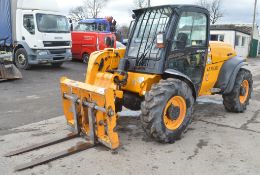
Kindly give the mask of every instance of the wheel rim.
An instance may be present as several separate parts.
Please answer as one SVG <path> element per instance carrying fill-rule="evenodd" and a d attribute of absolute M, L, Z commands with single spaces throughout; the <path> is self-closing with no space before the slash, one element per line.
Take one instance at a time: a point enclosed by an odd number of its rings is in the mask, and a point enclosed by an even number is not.
<path fill-rule="evenodd" d="M 18 64 L 23 65 L 27 64 L 26 63 L 26 59 L 24 55 L 23 54 L 19 54 L 17 58 L 17 60 Z"/>
<path fill-rule="evenodd" d="M 241 84 L 240 90 L 240 94 L 239 99 L 241 104 L 245 103 L 248 97 L 249 91 L 249 84 L 248 80 L 244 80 Z"/>
<path fill-rule="evenodd" d="M 171 130 L 175 130 L 180 127 L 186 115 L 186 102 L 184 98 L 180 96 L 173 96 L 168 102 L 164 110 L 164 114 L 163 117 L 164 123 L 166 127 L 167 128 Z M 172 109 L 174 109 L 175 110 L 175 114 L 173 115 L 169 114 L 169 111 L 174 112 Z M 180 109 L 177 111 L 176 113 L 176 109 Z"/>

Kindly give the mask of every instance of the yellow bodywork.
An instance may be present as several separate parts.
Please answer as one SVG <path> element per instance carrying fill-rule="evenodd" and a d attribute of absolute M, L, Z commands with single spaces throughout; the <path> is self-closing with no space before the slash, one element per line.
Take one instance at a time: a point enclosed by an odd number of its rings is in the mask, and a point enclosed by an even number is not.
<path fill-rule="evenodd" d="M 118 135 L 115 131 L 116 123 L 118 115 L 115 111 L 115 104 L 116 98 L 121 99 L 123 98 L 123 92 L 126 91 L 132 92 L 143 96 L 150 90 L 152 85 L 159 82 L 161 78 L 161 75 L 140 73 L 128 72 L 128 77 L 126 85 L 125 85 L 120 88 L 114 83 L 114 77 L 117 76 L 122 79 L 122 75 L 116 73 L 112 73 L 111 70 L 116 70 L 119 64 L 120 59 L 124 57 L 125 49 L 106 49 L 103 51 L 98 51 L 91 54 L 88 66 L 85 83 L 77 82 L 69 79 L 65 77 L 61 78 L 61 89 L 62 95 L 67 94 L 71 94 L 77 97 L 79 100 L 76 107 L 79 118 L 79 124 L 82 132 L 88 136 L 90 133 L 89 129 L 88 108 L 82 106 L 82 101 L 86 101 L 97 105 L 104 108 L 107 111 L 95 111 L 95 132 L 98 142 L 102 143 L 113 150 L 119 146 L 119 142 Z M 200 90 L 198 96 L 209 95 L 211 94 L 211 90 L 214 86 L 216 82 L 222 66 L 225 61 L 236 55 L 234 49 L 230 46 L 221 42 L 211 42 L 209 49 L 210 51 L 207 58 L 207 62 Z M 69 125 L 74 126 L 74 121 L 72 109 L 73 102 L 63 97 L 63 103 L 64 113 Z M 113 111 L 113 115 L 109 115 L 109 111 Z"/>
<path fill-rule="evenodd" d="M 219 74 L 223 64 L 229 59 L 237 55 L 235 51 L 230 45 L 223 42 L 217 42 L 213 41 L 215 42 L 210 42 L 209 47 L 209 53 L 208 53 L 206 65 L 202 82 L 200 90 L 198 96 L 209 95 L 213 94 L 212 93 L 211 90 L 214 86 L 217 81 L 218 77 Z"/>

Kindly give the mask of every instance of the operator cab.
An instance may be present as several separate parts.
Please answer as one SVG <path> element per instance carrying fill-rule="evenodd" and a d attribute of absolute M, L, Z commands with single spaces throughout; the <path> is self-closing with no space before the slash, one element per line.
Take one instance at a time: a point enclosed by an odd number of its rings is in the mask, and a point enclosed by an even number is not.
<path fill-rule="evenodd" d="M 164 6 L 160 6 L 149 8 L 134 10 L 135 22 L 130 34 L 130 38 L 125 57 L 129 62 L 128 71 L 144 73 L 157 74 L 165 75 L 166 73 L 177 72 L 183 74 L 191 79 L 191 80 L 195 85 L 197 91 L 201 83 L 206 63 L 209 41 L 209 14 L 207 10 L 201 7 L 192 5 L 166 5 Z"/>

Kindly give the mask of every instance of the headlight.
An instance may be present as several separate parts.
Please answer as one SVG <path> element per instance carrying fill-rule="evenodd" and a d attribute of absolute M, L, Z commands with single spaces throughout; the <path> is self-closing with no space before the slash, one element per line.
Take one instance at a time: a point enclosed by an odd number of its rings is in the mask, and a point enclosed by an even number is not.
<path fill-rule="evenodd" d="M 48 55 L 48 52 L 46 51 L 41 51 L 37 53 L 41 56 L 46 55 Z"/>

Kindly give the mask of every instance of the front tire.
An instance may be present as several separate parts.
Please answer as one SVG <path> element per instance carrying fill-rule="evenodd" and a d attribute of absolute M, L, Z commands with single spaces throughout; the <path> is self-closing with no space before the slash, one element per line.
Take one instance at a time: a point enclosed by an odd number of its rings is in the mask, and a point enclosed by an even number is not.
<path fill-rule="evenodd" d="M 153 85 L 150 91 L 145 95 L 145 99 L 141 106 L 141 120 L 143 128 L 147 135 L 162 143 L 172 143 L 180 138 L 182 133 L 187 127 L 191 121 L 192 113 L 193 109 L 194 99 L 191 88 L 184 82 L 180 80 L 171 78 L 166 80 L 162 80 L 157 84 Z"/>
<path fill-rule="evenodd" d="M 28 55 L 25 49 L 23 48 L 18 49 L 15 53 L 15 59 L 14 61 L 16 66 L 21 69 L 28 70 L 31 68 L 31 64 L 30 66 L 28 60 Z"/>
<path fill-rule="evenodd" d="M 223 103 L 227 111 L 232 112 L 240 113 L 244 112 L 249 104 L 249 100 L 250 100 L 253 87 L 253 83 L 252 76 L 251 72 L 247 70 L 242 68 L 243 69 L 240 69 L 237 75 L 234 86 L 232 90 L 229 94 L 223 94 Z"/>

